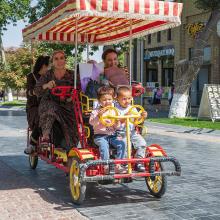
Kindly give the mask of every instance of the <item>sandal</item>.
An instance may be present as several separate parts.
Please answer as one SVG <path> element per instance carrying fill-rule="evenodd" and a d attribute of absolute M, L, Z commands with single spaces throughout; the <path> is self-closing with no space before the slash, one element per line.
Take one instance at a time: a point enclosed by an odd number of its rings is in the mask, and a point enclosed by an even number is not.
<path fill-rule="evenodd" d="M 120 174 L 124 174 L 128 172 L 129 171 L 125 168 L 127 167 L 122 166 L 119 164 L 117 165 L 116 166 L 116 173 Z"/>
<path fill-rule="evenodd" d="M 42 139 L 40 143 L 40 147 L 43 148 L 48 148 L 49 146 L 49 139 Z"/>
<path fill-rule="evenodd" d="M 25 147 L 24 153 L 28 155 L 34 153 L 36 149 L 36 147 L 32 145 L 29 145 L 26 149 Z"/>

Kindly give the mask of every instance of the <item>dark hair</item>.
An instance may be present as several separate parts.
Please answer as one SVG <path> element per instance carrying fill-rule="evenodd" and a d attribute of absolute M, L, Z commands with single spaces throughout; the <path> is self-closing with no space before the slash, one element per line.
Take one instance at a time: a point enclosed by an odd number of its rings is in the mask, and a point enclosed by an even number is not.
<path fill-rule="evenodd" d="M 118 97 L 121 93 L 122 92 L 127 91 L 132 92 L 131 86 L 125 85 L 121 85 L 123 86 L 118 86 L 116 89 L 116 93 Z"/>
<path fill-rule="evenodd" d="M 114 97 L 114 89 L 111 87 L 107 86 L 103 86 L 99 88 L 97 92 L 97 99 L 100 100 L 101 96 L 106 95 L 112 95 L 113 99 Z"/>
<path fill-rule="evenodd" d="M 39 56 L 36 61 L 33 69 L 33 74 L 38 74 L 42 67 L 44 65 L 48 66 L 49 65 L 50 57 L 48 56 Z"/>
<path fill-rule="evenodd" d="M 155 88 L 159 88 L 160 84 L 159 86 L 159 83 L 155 83 Z"/>
<path fill-rule="evenodd" d="M 118 57 L 118 52 L 114 49 L 110 49 L 112 48 L 105 50 L 102 55 L 102 60 L 104 61 L 105 60 L 107 55 L 110 53 L 115 53 Z"/>

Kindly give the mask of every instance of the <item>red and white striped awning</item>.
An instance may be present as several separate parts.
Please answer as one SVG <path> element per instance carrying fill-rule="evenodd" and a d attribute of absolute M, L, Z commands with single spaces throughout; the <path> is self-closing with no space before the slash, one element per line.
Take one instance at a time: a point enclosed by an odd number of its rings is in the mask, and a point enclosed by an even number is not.
<path fill-rule="evenodd" d="M 128 40 L 129 38 L 131 27 L 132 25 L 132 38 L 135 38 L 159 31 L 178 26 L 181 24 L 182 3 L 168 2 L 149 0 L 67 0 L 47 15 L 24 29 L 23 30 L 23 35 L 24 41 L 36 40 L 74 44 L 75 33 L 76 29 L 75 25 L 77 18 L 78 25 L 77 34 L 79 43 L 86 43 L 98 45 L 103 45 L 116 43 Z"/>

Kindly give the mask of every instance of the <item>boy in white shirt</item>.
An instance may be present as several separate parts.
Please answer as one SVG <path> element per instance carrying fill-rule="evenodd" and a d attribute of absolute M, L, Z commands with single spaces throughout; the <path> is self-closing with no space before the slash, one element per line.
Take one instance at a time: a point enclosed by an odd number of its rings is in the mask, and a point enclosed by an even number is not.
<path fill-rule="evenodd" d="M 128 86 L 120 86 L 117 90 L 117 102 L 115 103 L 115 107 L 117 108 L 121 116 L 122 115 L 126 115 L 130 109 L 132 98 L 133 100 L 131 88 Z M 146 142 L 144 138 L 135 130 L 135 126 L 134 125 L 130 123 L 130 128 L 131 142 L 136 150 L 135 158 L 144 158 L 145 156 Z M 121 135 L 122 140 L 126 143 L 126 127 L 125 123 L 122 119 L 121 121 L 121 125 L 119 129 L 117 129 L 117 132 L 120 137 Z M 137 167 L 137 171 L 141 172 L 145 171 L 145 167 L 142 163 L 138 163 L 136 169 Z M 145 118 L 147 117 L 147 112 L 144 112 L 140 115 Z"/>

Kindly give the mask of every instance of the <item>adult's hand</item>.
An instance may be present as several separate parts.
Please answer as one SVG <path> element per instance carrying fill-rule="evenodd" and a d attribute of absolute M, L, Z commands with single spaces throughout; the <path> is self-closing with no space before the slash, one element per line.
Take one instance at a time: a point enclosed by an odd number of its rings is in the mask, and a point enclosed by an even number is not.
<path fill-rule="evenodd" d="M 47 83 L 43 85 L 43 89 L 51 89 L 55 87 L 56 85 L 55 81 L 53 80 L 52 80 Z"/>

